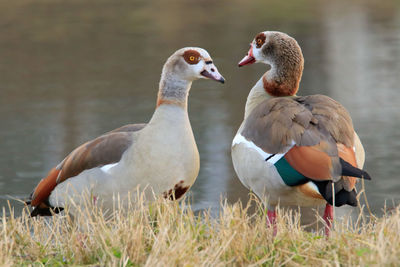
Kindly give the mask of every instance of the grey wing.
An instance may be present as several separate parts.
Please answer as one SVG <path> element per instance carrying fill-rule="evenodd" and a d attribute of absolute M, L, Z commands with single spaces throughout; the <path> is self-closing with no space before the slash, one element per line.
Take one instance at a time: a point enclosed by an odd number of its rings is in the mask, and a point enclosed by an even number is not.
<path fill-rule="evenodd" d="M 352 120 L 347 110 L 339 103 L 331 98 L 327 96 L 321 95 L 310 95 L 312 96 L 296 97 L 295 100 L 309 109 L 313 116 L 318 122 L 319 125 L 323 126 L 330 135 L 334 138 L 337 143 L 341 143 L 348 147 L 353 147 L 354 143 L 354 130 Z"/>
<path fill-rule="evenodd" d="M 292 98 L 273 98 L 265 101 L 259 104 L 253 111 L 246 120 L 243 130 L 241 134 L 247 139 L 251 141 L 266 152 L 271 154 L 282 153 L 286 152 L 287 148 L 292 146 L 293 142 L 298 145 L 312 146 L 320 143 L 321 140 L 326 140 L 333 141 L 327 132 L 320 127 L 317 120 L 309 109 Z"/>
<path fill-rule="evenodd" d="M 337 102 L 327 96 L 319 95 L 312 95 L 312 96 L 285 98 L 275 98 L 267 100 L 259 104 L 253 111 L 246 120 L 242 133 L 242 135 L 253 142 L 265 151 L 272 154 L 285 152 L 283 151 L 294 143 L 299 146 L 314 146 L 324 141 L 330 144 L 326 152 L 330 155 L 337 154 L 336 143 L 341 143 L 348 147 L 353 147 L 354 139 L 354 131 L 351 119 L 345 108 Z"/>

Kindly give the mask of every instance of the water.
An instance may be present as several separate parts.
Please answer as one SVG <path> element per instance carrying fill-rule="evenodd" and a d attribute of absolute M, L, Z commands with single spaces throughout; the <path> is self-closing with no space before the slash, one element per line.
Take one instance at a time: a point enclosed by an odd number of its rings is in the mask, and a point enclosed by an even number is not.
<path fill-rule="evenodd" d="M 379 215 L 386 200 L 389 205 L 399 202 L 400 184 L 400 95 L 400 5 L 398 1 L 243 1 L 237 0 L 211 1 L 103 1 L 46 1 L 21 0 L 17 1 L 0 1 L 0 203 L 4 207 L 7 198 L 27 196 L 44 175 L 76 146 L 105 132 L 125 124 L 149 121 L 154 109 L 161 68 L 167 57 L 179 48 L 186 46 L 199 46 L 207 49 L 227 81 L 223 86 L 211 81 L 198 81 L 193 84 L 189 101 L 189 114 L 201 157 L 201 172 L 191 192 L 195 209 L 217 208 L 222 194 L 231 202 L 248 199 L 248 190 L 243 187 L 234 173 L 230 157 L 231 141 L 243 117 L 244 105 L 249 90 L 267 68 L 261 64 L 238 69 L 237 63 L 247 51 L 249 42 L 261 30 L 278 30 L 286 32 L 298 39 L 305 57 L 305 69 L 299 93 L 304 95 L 319 93 L 328 95 L 339 101 L 350 111 L 356 128 L 367 152 L 366 168 L 374 180 L 365 184 L 372 211 Z M 11 202 L 18 211 L 22 204 Z"/>

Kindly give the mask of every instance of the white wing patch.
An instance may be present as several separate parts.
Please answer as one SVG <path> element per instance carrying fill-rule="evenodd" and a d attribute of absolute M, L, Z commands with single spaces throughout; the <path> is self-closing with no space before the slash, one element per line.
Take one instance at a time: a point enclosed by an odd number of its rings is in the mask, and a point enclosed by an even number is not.
<path fill-rule="evenodd" d="M 250 148 L 254 149 L 255 150 L 268 162 L 272 164 L 275 164 L 278 160 L 282 158 L 290 148 L 294 146 L 295 143 L 293 141 L 291 146 L 287 149 L 285 153 L 275 154 L 271 154 L 267 153 L 260 148 L 261 147 L 256 146 L 253 142 L 248 140 L 240 134 L 238 133 L 233 140 L 232 144 L 232 148 L 235 145 L 239 144 L 243 144 Z"/>
<path fill-rule="evenodd" d="M 118 164 L 119 163 L 115 163 L 111 164 L 108 164 L 101 167 L 101 169 L 103 172 L 110 173 L 111 168 L 112 168 Z"/>

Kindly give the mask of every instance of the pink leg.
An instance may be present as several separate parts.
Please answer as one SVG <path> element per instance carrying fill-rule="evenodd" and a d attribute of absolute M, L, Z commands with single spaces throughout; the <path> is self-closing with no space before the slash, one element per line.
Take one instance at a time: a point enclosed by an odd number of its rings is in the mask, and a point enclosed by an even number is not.
<path fill-rule="evenodd" d="M 267 226 L 269 227 L 273 227 L 273 235 L 276 236 L 277 232 L 276 217 L 276 213 L 275 209 L 268 209 L 267 214 Z"/>
<path fill-rule="evenodd" d="M 323 218 L 326 224 L 325 231 L 325 236 L 327 236 L 327 238 L 330 234 L 330 230 L 332 225 L 333 215 L 333 206 L 328 203 L 327 202 L 326 207 L 324 213 Z"/>
<path fill-rule="evenodd" d="M 88 239 L 88 236 L 86 234 L 82 233 L 77 233 L 77 238 L 78 244 L 79 244 L 81 248 L 85 249 L 87 248 L 86 243 Z"/>

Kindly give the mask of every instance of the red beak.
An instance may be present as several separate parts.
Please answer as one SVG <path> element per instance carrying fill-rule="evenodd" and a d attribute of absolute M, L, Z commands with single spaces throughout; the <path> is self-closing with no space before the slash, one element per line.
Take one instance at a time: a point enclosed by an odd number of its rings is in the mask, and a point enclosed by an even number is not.
<path fill-rule="evenodd" d="M 246 65 L 249 65 L 255 63 L 256 60 L 255 59 L 253 55 L 253 47 L 251 46 L 247 54 L 238 64 L 239 67 Z"/>

